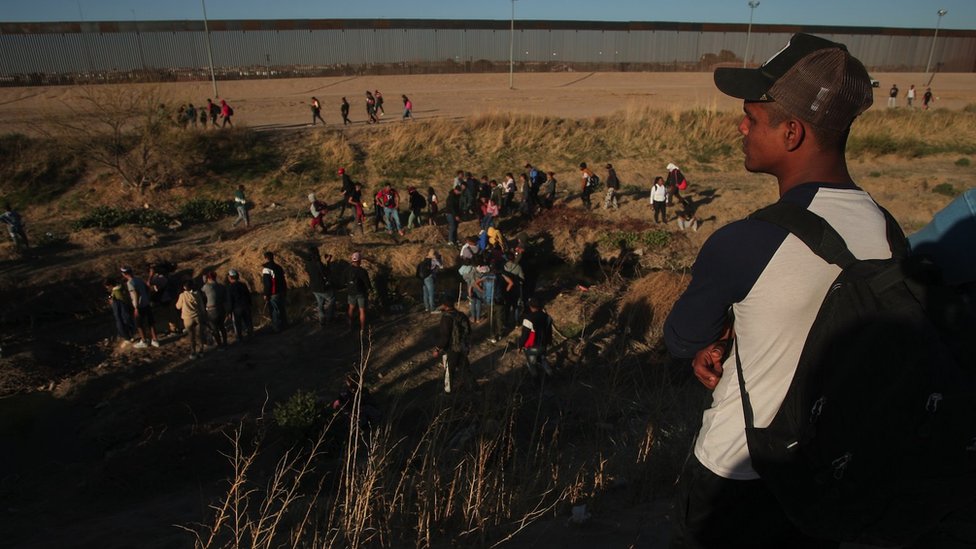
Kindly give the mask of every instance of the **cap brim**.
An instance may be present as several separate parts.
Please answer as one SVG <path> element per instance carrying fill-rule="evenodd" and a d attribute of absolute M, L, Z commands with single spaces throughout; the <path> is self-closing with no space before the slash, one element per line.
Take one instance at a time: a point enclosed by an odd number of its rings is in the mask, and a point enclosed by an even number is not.
<path fill-rule="evenodd" d="M 737 98 L 752 101 L 765 101 L 771 99 L 766 95 L 773 82 L 758 69 L 729 68 L 725 67 L 715 69 L 713 77 L 716 87 L 725 94 Z"/>

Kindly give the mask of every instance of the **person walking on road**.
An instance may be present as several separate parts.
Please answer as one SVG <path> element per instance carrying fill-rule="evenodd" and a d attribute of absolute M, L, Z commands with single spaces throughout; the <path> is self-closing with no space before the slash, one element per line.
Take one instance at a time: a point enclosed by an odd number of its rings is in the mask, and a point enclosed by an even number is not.
<path fill-rule="evenodd" d="M 342 97 L 342 102 L 340 108 L 341 116 L 343 121 L 343 125 L 348 125 L 353 123 L 349 118 L 350 105 L 347 100 L 346 97 Z"/>
<path fill-rule="evenodd" d="M 312 125 L 314 126 L 317 120 L 322 122 L 323 125 L 327 124 L 321 115 L 321 104 L 316 97 L 312 97 L 310 105 L 312 114 Z"/>

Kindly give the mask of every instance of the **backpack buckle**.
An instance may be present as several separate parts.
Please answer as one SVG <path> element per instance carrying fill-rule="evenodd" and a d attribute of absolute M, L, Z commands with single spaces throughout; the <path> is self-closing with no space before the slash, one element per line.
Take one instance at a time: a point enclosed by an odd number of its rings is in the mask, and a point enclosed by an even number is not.
<path fill-rule="evenodd" d="M 833 478 L 840 481 L 844 475 L 846 468 L 852 457 L 852 453 L 848 452 L 834 460 L 831 464 L 833 468 Z"/>
<path fill-rule="evenodd" d="M 929 395 L 925 408 L 928 412 L 933 413 L 937 412 L 939 402 L 944 399 L 942 393 L 933 393 Z"/>

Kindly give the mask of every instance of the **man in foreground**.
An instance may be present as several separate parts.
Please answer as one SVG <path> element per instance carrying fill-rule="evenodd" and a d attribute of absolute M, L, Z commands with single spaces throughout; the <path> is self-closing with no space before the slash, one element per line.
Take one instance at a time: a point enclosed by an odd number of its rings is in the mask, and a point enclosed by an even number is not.
<path fill-rule="evenodd" d="M 742 374 L 749 393 L 756 428 L 767 426 L 778 410 L 791 383 L 805 340 L 827 291 L 841 269 L 822 260 L 789 232 L 766 222 L 746 219 L 720 228 L 704 244 L 692 270 L 692 281 L 667 318 L 664 331 L 668 348 L 675 357 L 690 359 L 695 377 L 714 393 L 694 447 L 694 457 L 681 476 L 672 547 L 804 547 L 837 546 L 803 536 L 789 521 L 752 466 L 745 436 L 743 406 L 736 372 L 742 356 Z M 868 194 L 854 185 L 846 164 L 845 149 L 852 121 L 873 104 L 870 80 L 863 65 L 849 54 L 845 46 L 812 36 L 797 33 L 786 47 L 758 69 L 717 68 L 714 77 L 718 89 L 744 101 L 744 116 L 739 125 L 747 171 L 776 176 L 781 202 L 795 203 L 821 216 L 838 232 L 858 259 L 890 257 L 883 214 Z M 738 344 L 728 349 L 733 330 Z"/>

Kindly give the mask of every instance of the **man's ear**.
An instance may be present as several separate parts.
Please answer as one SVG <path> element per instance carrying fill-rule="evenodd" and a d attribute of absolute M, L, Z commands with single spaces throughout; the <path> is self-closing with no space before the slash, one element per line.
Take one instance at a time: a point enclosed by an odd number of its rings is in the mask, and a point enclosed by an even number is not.
<path fill-rule="evenodd" d="M 802 121 L 790 118 L 784 124 L 783 138 L 785 147 L 787 151 L 792 152 L 801 146 L 805 138 L 806 130 L 805 126 Z"/>

